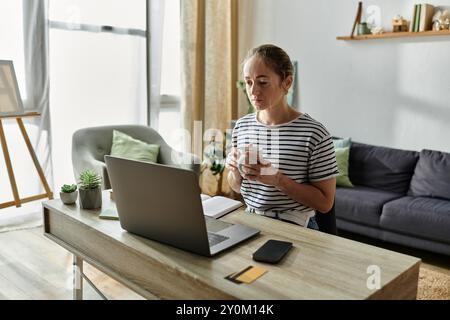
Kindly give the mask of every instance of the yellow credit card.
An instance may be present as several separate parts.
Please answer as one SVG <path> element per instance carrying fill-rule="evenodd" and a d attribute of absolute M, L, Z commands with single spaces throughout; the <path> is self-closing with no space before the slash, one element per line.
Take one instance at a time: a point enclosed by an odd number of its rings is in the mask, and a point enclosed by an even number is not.
<path fill-rule="evenodd" d="M 236 278 L 234 279 L 245 283 L 250 283 L 252 282 L 267 272 L 267 270 L 260 267 L 251 267 L 251 268 Z"/>

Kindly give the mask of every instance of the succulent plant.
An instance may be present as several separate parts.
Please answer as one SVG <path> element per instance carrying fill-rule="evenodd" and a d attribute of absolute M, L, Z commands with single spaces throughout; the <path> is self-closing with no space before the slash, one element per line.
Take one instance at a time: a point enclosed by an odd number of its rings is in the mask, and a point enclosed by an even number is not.
<path fill-rule="evenodd" d="M 77 190 L 77 185 L 73 184 L 69 185 L 68 184 L 64 184 L 61 188 L 61 192 L 64 193 L 71 193 Z"/>
<path fill-rule="evenodd" d="M 91 170 L 86 170 L 80 173 L 79 182 L 80 189 L 86 190 L 89 189 L 95 189 L 101 186 L 101 176 L 95 172 Z"/>

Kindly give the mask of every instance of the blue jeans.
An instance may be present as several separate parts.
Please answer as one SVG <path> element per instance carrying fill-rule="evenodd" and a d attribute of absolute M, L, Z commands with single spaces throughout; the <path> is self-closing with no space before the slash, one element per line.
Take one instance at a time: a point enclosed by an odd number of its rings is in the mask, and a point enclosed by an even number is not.
<path fill-rule="evenodd" d="M 307 228 L 309 228 L 315 230 L 319 230 L 319 227 L 315 218 L 316 217 L 311 217 L 308 223 Z"/>

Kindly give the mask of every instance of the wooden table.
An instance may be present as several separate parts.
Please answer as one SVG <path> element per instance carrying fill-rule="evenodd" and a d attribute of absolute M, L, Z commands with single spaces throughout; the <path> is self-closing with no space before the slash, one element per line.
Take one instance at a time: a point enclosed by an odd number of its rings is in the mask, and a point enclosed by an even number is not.
<path fill-rule="evenodd" d="M 65 205 L 58 199 L 43 202 L 45 235 L 74 254 L 74 263 L 81 268 L 84 260 L 146 298 L 181 299 L 416 299 L 420 259 L 316 231 L 307 229 L 269 218 L 246 213 L 240 208 L 221 219 L 225 221 L 245 224 L 260 229 L 261 234 L 213 258 L 204 257 L 134 235 L 123 230 L 118 221 L 98 219 L 99 211 L 83 210 L 77 205 Z M 274 265 L 259 263 L 252 260 L 252 253 L 270 238 L 294 242 L 294 247 L 280 264 Z M 261 266 L 269 271 L 251 284 L 235 284 L 223 278 L 227 276 L 250 265 Z M 380 290 L 370 285 L 374 268 L 380 271 Z M 103 192 L 103 211 L 113 206 L 107 192 Z M 82 299 L 80 287 L 74 287 L 74 298 Z"/>

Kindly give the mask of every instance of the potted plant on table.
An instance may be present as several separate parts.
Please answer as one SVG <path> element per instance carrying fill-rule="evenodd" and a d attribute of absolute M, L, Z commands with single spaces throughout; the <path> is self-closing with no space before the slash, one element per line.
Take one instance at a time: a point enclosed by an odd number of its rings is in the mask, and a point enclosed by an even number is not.
<path fill-rule="evenodd" d="M 64 184 L 61 188 L 60 194 L 60 198 L 63 203 L 66 204 L 71 204 L 75 203 L 78 197 L 77 185 L 73 184 L 69 185 L 68 184 Z"/>
<path fill-rule="evenodd" d="M 86 170 L 81 173 L 79 178 L 80 204 L 81 208 L 86 209 L 99 209 L 102 205 L 101 182 L 101 176 L 95 172 L 91 170 Z"/>
<path fill-rule="evenodd" d="M 224 191 L 222 188 L 224 171 L 225 169 L 225 161 L 223 149 L 224 147 L 223 142 L 215 141 L 215 137 L 213 136 L 208 144 L 205 148 L 204 153 L 204 160 L 201 166 L 203 192 L 207 194 L 224 195 Z M 215 188 L 213 184 L 217 186 Z"/>

